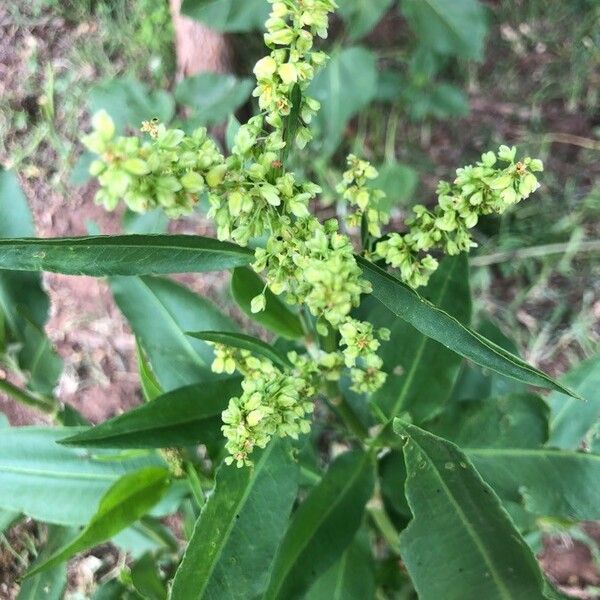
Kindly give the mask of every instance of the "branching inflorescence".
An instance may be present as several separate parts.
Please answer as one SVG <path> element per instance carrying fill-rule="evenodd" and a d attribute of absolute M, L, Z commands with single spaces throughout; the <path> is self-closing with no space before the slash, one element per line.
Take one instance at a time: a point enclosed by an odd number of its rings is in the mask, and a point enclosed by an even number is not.
<path fill-rule="evenodd" d="M 242 395 L 231 399 L 222 417 L 230 463 L 250 464 L 249 455 L 255 447 L 264 447 L 274 435 L 295 437 L 308 431 L 313 398 L 324 381 L 337 381 L 347 367 L 355 391 L 366 394 L 375 391 L 386 381 L 378 351 L 381 342 L 389 338 L 389 330 L 375 330 L 370 323 L 357 320 L 350 313 L 371 290 L 356 262 L 352 240 L 341 232 L 336 218 L 322 223 L 309 211 L 309 203 L 320 194 L 319 185 L 299 180 L 284 165 L 291 144 L 303 147 L 312 138 L 308 125 L 320 105 L 305 93 L 315 73 L 327 60 L 327 55 L 313 49 L 314 37 L 326 37 L 329 14 L 337 7 L 332 0 L 269 0 L 273 6 L 264 40 L 272 52 L 255 65 L 256 95 L 261 112 L 239 128 L 230 156 L 225 157 L 203 127 L 189 135 L 155 122 L 145 122 L 141 129 L 150 136 L 144 143 L 137 137 L 115 137 L 115 125 L 104 111 L 93 117 L 93 132 L 84 138 L 84 145 L 100 156 L 89 168 L 102 185 L 95 199 L 111 211 L 122 199 L 132 211 L 142 212 L 161 207 L 171 218 L 190 213 L 202 194 L 207 195 L 218 238 L 246 245 L 253 239 L 266 237 L 266 243 L 255 251 L 254 269 L 263 275 L 269 290 L 312 315 L 316 334 L 339 340 L 337 348 L 321 348 L 309 343 L 307 355 L 289 354 L 291 368 L 284 370 L 247 352 L 216 345 L 213 369 L 220 374 L 238 371 L 244 375 Z M 488 151 L 477 164 L 459 169 L 454 183 L 439 183 L 437 206 L 432 210 L 416 205 L 406 233 L 392 233 L 364 252 L 369 258 L 382 259 L 399 271 L 401 278 L 413 287 L 425 285 L 438 264 L 431 251 L 455 255 L 474 247 L 469 231 L 483 214 L 501 213 L 539 187 L 534 172 L 543 170 L 541 161 L 528 158 L 515 163 L 515 149 L 502 146 L 497 154 Z M 363 227 L 373 239 L 380 239 L 387 216 L 378 208 L 383 194 L 368 185 L 378 174 L 368 162 L 351 155 L 337 191 L 350 207 L 345 224 L 351 228 Z M 254 313 L 265 309 L 265 297 L 262 293 L 251 302 Z"/>

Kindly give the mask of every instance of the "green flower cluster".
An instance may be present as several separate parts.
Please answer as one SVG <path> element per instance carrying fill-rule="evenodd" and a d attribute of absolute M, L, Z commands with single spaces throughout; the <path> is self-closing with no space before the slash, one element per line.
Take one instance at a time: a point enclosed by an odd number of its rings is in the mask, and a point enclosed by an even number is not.
<path fill-rule="evenodd" d="M 214 372 L 230 374 L 237 370 L 244 375 L 241 396 L 231 399 L 223 415 L 223 429 L 230 455 L 226 462 L 248 466 L 253 448 L 264 447 L 274 435 L 296 437 L 308 431 L 313 397 L 324 381 L 338 381 L 345 368 L 349 370 L 353 390 L 369 394 L 382 386 L 386 378 L 378 352 L 381 342 L 389 339 L 389 331 L 355 319 L 350 313 L 372 289 L 355 260 L 351 238 L 339 232 L 339 223 L 334 218 L 322 223 L 310 213 L 310 203 L 322 190 L 312 182 L 300 182 L 294 173 L 285 170 L 287 118 L 298 94 L 302 101 L 296 143 L 302 146 L 311 138 L 306 125 L 320 106 L 304 93 L 316 70 L 327 57 L 313 49 L 314 36 L 326 37 L 328 14 L 336 8 L 334 0 L 268 0 L 273 4 L 264 39 L 272 52 L 255 66 L 258 85 L 255 92 L 263 113 L 249 120 L 236 134 L 230 156 L 224 157 L 203 128 L 189 135 L 154 122 L 145 122 L 142 128 L 151 138 L 143 143 L 136 137 L 115 137 L 115 125 L 105 112 L 98 113 L 93 120 L 94 131 L 83 139 L 86 146 L 100 156 L 90 167 L 102 185 L 95 198 L 112 211 L 121 198 L 132 210 L 143 212 L 160 206 L 172 218 L 190 212 L 202 193 L 206 193 L 219 240 L 232 240 L 241 245 L 265 237 L 266 242 L 255 250 L 254 270 L 263 274 L 269 289 L 312 315 L 318 335 L 339 341 L 337 347 L 324 349 L 308 344 L 308 354 L 289 353 L 291 367 L 282 371 L 269 361 L 242 350 L 215 344 Z M 529 159 L 515 163 L 515 151 L 502 146 L 498 154 L 484 153 L 481 163 L 458 170 L 454 183 L 440 183 L 438 205 L 432 212 L 418 205 L 405 235 L 394 233 L 376 245 L 373 255 L 400 269 L 401 277 L 412 286 L 424 285 L 438 265 L 429 250 L 455 254 L 474 246 L 469 232 L 481 214 L 500 213 L 538 188 L 534 173 L 543 169 L 540 161 Z M 352 209 L 347 221 L 350 227 L 366 226 L 371 236 L 379 239 L 386 217 L 378 207 L 384 194 L 370 187 L 378 172 L 367 162 L 351 154 L 338 192 Z M 265 310 L 266 300 L 263 292 L 252 300 L 253 313 Z"/>
<path fill-rule="evenodd" d="M 312 399 L 316 392 L 313 382 L 314 375 L 318 372 L 318 368 L 313 361 L 290 352 L 290 359 L 295 365 L 284 373 L 279 370 L 268 360 L 255 358 L 250 352 L 215 344 L 215 360 L 212 368 L 217 372 L 233 373 L 237 368 L 245 377 L 242 386 L 242 394 L 238 397 L 231 398 L 226 409 L 222 414 L 223 425 L 222 430 L 227 441 L 225 446 L 230 455 L 225 459 L 227 464 L 236 463 L 238 467 L 251 465 L 250 455 L 255 447 L 264 448 L 274 436 L 297 438 L 301 434 L 310 432 L 309 416 L 315 408 Z"/>
<path fill-rule="evenodd" d="M 289 115 L 292 109 L 291 93 L 294 86 L 298 85 L 301 91 L 305 91 L 313 78 L 317 69 L 323 65 L 328 58 L 326 54 L 313 49 L 314 36 L 327 37 L 329 14 L 338 7 L 333 0 L 303 0 L 299 1 L 287 0 L 268 0 L 272 5 L 272 11 L 266 25 L 265 43 L 272 51 L 269 55 L 258 61 L 254 69 L 258 85 L 253 93 L 258 99 L 261 110 L 265 111 L 267 122 L 276 129 L 282 129 L 284 118 Z M 304 123 L 308 124 L 321 105 L 317 101 L 303 94 L 300 114 Z M 296 142 L 300 148 L 313 138 L 308 127 L 300 126 L 296 135 Z"/>
<path fill-rule="evenodd" d="M 346 221 L 349 227 L 353 228 L 360 227 L 364 217 L 368 231 L 371 235 L 377 238 L 381 237 L 381 225 L 388 222 L 388 215 L 379 209 L 380 201 L 386 196 L 381 190 L 369 188 L 368 181 L 378 178 L 378 171 L 367 161 L 360 159 L 351 153 L 347 158 L 348 170 L 344 172 L 342 182 L 337 186 L 336 190 L 355 210 L 346 217 Z"/>
<path fill-rule="evenodd" d="M 490 152 L 483 154 L 480 162 L 456 170 L 457 176 L 453 183 L 441 182 L 437 188 L 438 204 L 432 212 L 420 204 L 413 208 L 414 217 L 406 222 L 410 230 L 405 234 L 392 233 L 386 240 L 377 243 L 375 255 L 383 259 L 393 267 L 400 269 L 401 278 L 414 288 L 427 284 L 430 276 L 437 268 L 439 262 L 428 252 L 435 249 L 452 256 L 467 251 L 476 246 L 469 232 L 477 223 L 480 216 L 492 214 L 501 214 L 508 208 L 526 198 L 540 186 L 534 173 L 544 170 L 541 160 L 528 157 L 516 163 L 516 148 L 501 146 L 497 154 Z"/>
<path fill-rule="evenodd" d="M 114 210 L 121 199 L 134 212 L 144 212 L 160 207 L 169 216 L 174 218 L 190 213 L 207 184 L 206 177 L 210 175 L 212 167 L 223 162 L 223 158 L 213 140 L 209 139 L 205 128 L 200 128 L 187 137 L 182 130 L 166 129 L 163 124 L 145 123 L 143 128 L 151 134 L 151 142 L 142 143 L 138 137 L 115 137 L 115 125 L 106 111 L 99 111 L 92 119 L 93 132 L 82 138 L 83 145 L 100 157 L 91 163 L 90 173 L 98 178 L 101 187 L 96 194 L 95 201 L 104 205 L 107 210 Z"/>

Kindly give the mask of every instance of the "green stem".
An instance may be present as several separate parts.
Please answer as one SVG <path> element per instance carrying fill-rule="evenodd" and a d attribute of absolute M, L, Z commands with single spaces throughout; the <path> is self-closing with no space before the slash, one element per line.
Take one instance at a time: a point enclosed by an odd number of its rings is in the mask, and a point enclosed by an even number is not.
<path fill-rule="evenodd" d="M 192 463 L 186 461 L 185 468 L 187 476 L 187 480 L 195 500 L 199 508 L 202 509 L 205 503 L 205 499 L 200 480 L 196 469 Z"/>
<path fill-rule="evenodd" d="M 58 413 L 59 407 L 57 403 L 51 398 L 35 395 L 17 387 L 5 379 L 0 379 L 0 390 L 8 395 L 15 400 L 30 407 L 38 409 L 47 414 L 54 416 Z"/>
<path fill-rule="evenodd" d="M 376 494 L 367 505 L 367 511 L 372 520 L 390 548 L 396 555 L 400 556 L 400 537 L 398 532 L 386 512 L 379 494 Z"/>

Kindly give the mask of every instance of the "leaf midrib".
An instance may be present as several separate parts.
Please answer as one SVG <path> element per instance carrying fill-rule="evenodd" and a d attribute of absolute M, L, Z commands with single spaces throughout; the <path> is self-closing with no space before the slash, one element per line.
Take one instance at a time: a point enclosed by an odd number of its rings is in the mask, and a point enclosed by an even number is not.
<path fill-rule="evenodd" d="M 115 438 L 119 438 L 125 435 L 129 435 L 152 432 L 161 432 L 177 426 L 194 424 L 194 423 L 217 417 L 222 411 L 212 414 L 208 414 L 202 417 L 198 416 L 190 420 L 179 420 L 166 423 L 162 423 L 158 425 L 149 425 L 145 427 L 141 427 L 136 429 L 129 429 L 125 431 L 112 432 L 105 434 L 100 437 L 91 434 L 95 429 L 90 429 L 90 437 L 80 437 L 87 434 L 81 434 L 71 440 L 67 438 L 63 440 L 59 440 L 60 444 L 68 440 L 68 444 L 76 445 L 79 442 L 84 442 L 109 441 Z"/>
<path fill-rule="evenodd" d="M 483 544 L 476 532 L 471 525 L 466 515 L 459 504 L 454 497 L 450 489 L 447 485 L 436 465 L 425 450 L 412 438 L 414 443 L 418 445 L 423 455 L 432 467 L 450 502 L 464 526 L 466 531 L 480 553 L 485 563 L 488 567 L 492 578 L 496 583 L 501 596 L 507 600 L 513 600 L 511 593 L 505 586 L 497 571 L 492 559 L 489 555 L 484 543 Z"/>
<path fill-rule="evenodd" d="M 41 477 L 52 478 L 82 480 L 105 481 L 113 481 L 119 478 L 119 474 L 96 474 L 79 472 L 68 472 L 49 470 L 44 470 L 21 467 L 13 467 L 0 464 L 0 473 L 32 475 Z"/>
<path fill-rule="evenodd" d="M 600 461 L 600 455 L 584 452 L 580 452 L 572 450 L 550 449 L 543 448 L 535 449 L 501 448 L 471 448 L 465 447 L 464 452 L 470 455 L 491 456 L 495 455 L 516 456 L 529 456 L 536 457 L 555 456 L 561 458 L 571 458 Z"/>
<path fill-rule="evenodd" d="M 200 594 L 196 597 L 201 599 L 205 591 L 220 560 L 226 545 L 229 540 L 232 530 L 238 521 L 232 517 L 224 533 L 221 537 L 217 552 L 215 554 L 203 583 L 202 588 L 198 590 Z M 247 501 L 251 491 L 256 483 L 259 473 L 263 468 L 275 445 L 274 443 L 270 443 L 264 451 L 258 462 L 254 466 L 252 479 L 249 481 L 243 494 L 235 505 L 235 509 L 232 514 L 239 514 Z M 203 517 L 200 515 L 199 520 Z"/>

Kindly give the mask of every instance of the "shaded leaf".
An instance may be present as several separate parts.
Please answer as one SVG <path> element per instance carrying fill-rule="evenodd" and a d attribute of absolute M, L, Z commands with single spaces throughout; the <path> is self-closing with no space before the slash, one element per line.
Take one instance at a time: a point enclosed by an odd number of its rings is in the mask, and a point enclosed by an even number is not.
<path fill-rule="evenodd" d="M 206 125 L 223 123 L 242 105 L 247 101 L 253 89 L 254 85 L 250 79 L 245 78 L 241 79 L 230 74 L 214 73 L 203 73 L 183 79 L 175 88 L 175 97 L 178 102 L 192 108 L 190 119 L 194 126 Z"/>
<path fill-rule="evenodd" d="M 314 487 L 294 514 L 280 546 L 272 569 L 271 576 L 264 600 L 291 600 L 302 597 L 321 574 L 339 559 L 354 537 L 361 523 L 366 503 L 372 494 L 374 482 L 374 466 L 372 456 L 361 451 L 352 451 L 339 456 L 331 465 L 319 484 Z"/>
<path fill-rule="evenodd" d="M 87 523 L 95 511 L 99 499 L 121 476 L 148 466 L 158 466 L 164 464 L 157 456 L 148 454 L 131 456 L 125 454 L 98 450 L 91 453 L 85 450 L 67 448 L 56 443 L 60 439 L 81 430 L 77 428 L 52 428 L 22 427 L 5 429 L 0 436 L 0 508 L 21 513 L 41 521 L 65 525 L 79 525 Z"/>
<path fill-rule="evenodd" d="M 548 435 L 548 407 L 541 397 L 532 394 L 515 394 L 506 396 L 491 398 L 483 401 L 451 402 L 442 414 L 427 424 L 427 428 L 430 432 L 453 442 L 464 449 L 469 447 L 530 448 L 540 447 L 546 442 Z"/>
<path fill-rule="evenodd" d="M 382 17 L 392 4 L 393 0 L 345 0 L 339 4 L 339 12 L 346 23 L 347 31 L 351 39 L 357 39 L 369 33 Z"/>
<path fill-rule="evenodd" d="M 168 486 L 170 475 L 166 468 L 154 467 L 149 467 L 123 476 L 109 488 L 100 501 L 97 511 L 83 530 L 76 538 L 45 560 L 28 571 L 24 577 L 31 577 L 35 574 L 59 564 L 83 550 L 97 545 L 108 540 L 144 515 L 158 502 Z"/>
<path fill-rule="evenodd" d="M 152 401 L 109 420 L 101 424 L 60 440 L 61 444 L 84 447 L 125 448 L 155 448 L 178 447 L 201 443 L 220 434 L 220 415 L 227 406 L 229 399 L 241 391 L 241 378 L 233 378 L 216 381 L 208 381 L 178 389 L 160 396 Z"/>
<path fill-rule="evenodd" d="M 214 351 L 204 342 L 188 337 L 185 332 L 192 330 L 208 330 L 235 331 L 238 327 L 210 302 L 196 294 L 186 287 L 167 279 L 152 277 L 112 277 L 109 283 L 117 303 L 143 347 L 158 381 L 164 390 L 168 391 L 201 381 L 221 378 L 210 370 Z"/>
<path fill-rule="evenodd" d="M 231 289 L 233 297 L 245 314 L 271 331 L 289 339 L 296 339 L 302 337 L 303 331 L 299 316 L 267 288 L 262 280 L 250 267 L 239 267 L 234 270 L 231 281 Z M 265 310 L 259 313 L 251 313 L 251 299 L 264 292 L 266 299 L 266 305 Z"/>
<path fill-rule="evenodd" d="M 38 239 L 12 239 L 0 240 L 0 269 L 9 269 L 21 271 L 48 271 L 74 275 L 104 276 L 109 275 L 139 275 L 227 270 L 253 261 L 253 252 L 233 244 L 199 236 L 185 235 L 119 235 L 70 238 Z"/>
<path fill-rule="evenodd" d="M 234 466 L 221 466 L 217 473 L 215 489 L 202 511 L 182 562 L 177 571 L 170 596 L 171 600 L 189 600 L 202 599 L 221 600 L 225 595 L 230 600 L 244 600 L 261 595 L 267 582 L 268 570 L 285 528 L 297 492 L 297 471 L 285 443 L 275 439 L 266 449 L 253 455 L 254 467 L 239 469 Z"/>
<path fill-rule="evenodd" d="M 535 558 L 521 537 L 495 495 L 478 474 L 463 453 L 453 444 L 408 424 L 395 420 L 395 429 L 404 439 L 404 452 L 407 471 L 406 494 L 414 518 L 400 537 L 402 557 L 421 600 L 481 600 L 512 600 L 516 598 L 542 599 L 543 580 Z"/>
<path fill-rule="evenodd" d="M 577 521 L 600 519 L 600 455 L 572 451 L 543 448 L 481 448 L 469 447 L 465 451 L 481 475 L 503 499 L 515 502 L 522 502 L 527 510 L 537 515 L 548 516 Z"/>
<path fill-rule="evenodd" d="M 590 436 L 597 428 L 600 418 L 600 367 L 600 354 L 583 362 L 565 376 L 561 381 L 578 392 L 585 401 L 583 403 L 572 399 L 558 392 L 552 393 L 547 399 L 551 409 L 549 446 L 568 449 L 577 449 L 584 440 L 589 441 Z"/>
<path fill-rule="evenodd" d="M 254 30 L 262 30 L 269 13 L 269 5 L 262 0 L 184 0 L 182 4 L 182 13 L 206 24 L 216 31 L 229 32 L 242 32 Z"/>
<path fill-rule="evenodd" d="M 373 182 L 373 186 L 380 189 L 387 195 L 380 203 L 380 208 L 388 214 L 395 205 L 402 205 L 409 204 L 416 189 L 418 182 L 418 175 L 416 170 L 408 165 L 395 162 L 385 164 L 379 168 L 379 177 Z"/>
<path fill-rule="evenodd" d="M 478 0 L 454 0 L 450 2 L 443 0 L 401 0 L 402 12 L 419 38 L 420 43 L 429 47 L 437 53 L 455 55 L 463 58 L 482 59 L 487 28 L 486 19 L 483 7 Z"/>
<path fill-rule="evenodd" d="M 359 533 L 344 552 L 339 560 L 324 573 L 317 580 L 306 595 L 304 600 L 367 600 L 375 598 L 374 562 L 367 536 Z"/>
<path fill-rule="evenodd" d="M 347 123 L 356 113 L 369 104 L 375 95 L 377 83 L 377 72 L 375 56 L 371 51 L 361 47 L 349 47 L 333 53 L 326 67 L 316 75 L 307 94 L 321 102 L 321 108 L 312 122 L 318 139 L 321 143 L 320 152 L 325 156 L 332 154 L 337 148 L 342 138 Z"/>
<path fill-rule="evenodd" d="M 117 78 L 93 87 L 90 93 L 88 104 L 92 114 L 102 109 L 106 110 L 112 118 L 119 133 L 124 133 L 126 128 L 139 130 L 143 121 L 155 118 L 164 123 L 169 124 L 175 113 L 175 104 L 172 96 L 167 92 L 160 90 L 151 90 L 145 83 L 129 78 Z"/>

